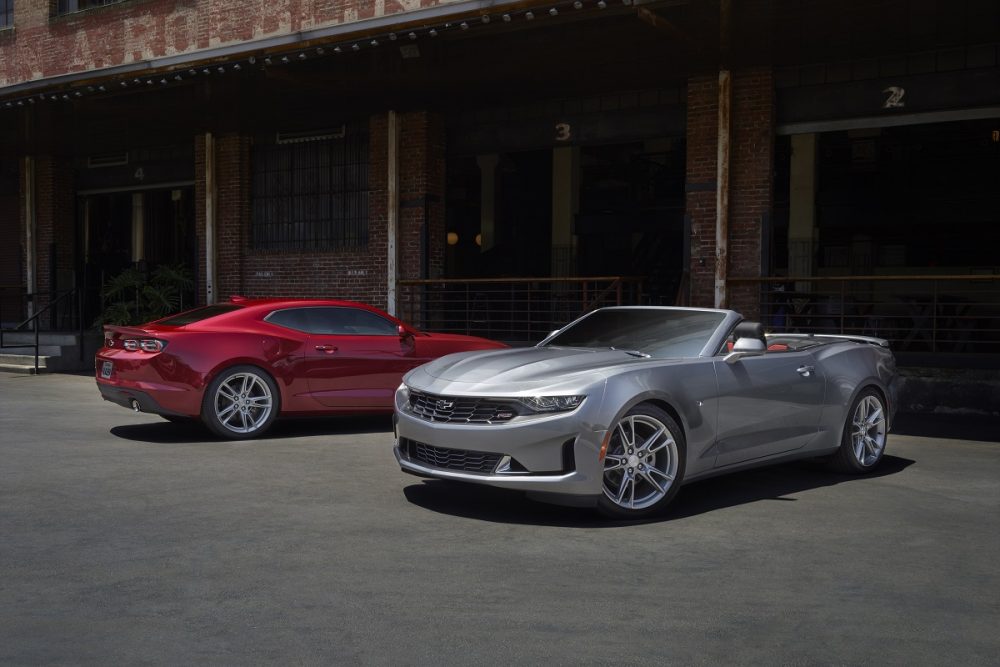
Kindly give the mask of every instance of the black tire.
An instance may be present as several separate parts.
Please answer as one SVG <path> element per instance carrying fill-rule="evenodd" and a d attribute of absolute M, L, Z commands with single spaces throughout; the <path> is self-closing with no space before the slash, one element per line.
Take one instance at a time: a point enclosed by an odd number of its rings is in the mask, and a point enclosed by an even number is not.
<path fill-rule="evenodd" d="M 272 426 L 280 411 L 280 395 L 277 385 L 268 373 L 257 367 L 248 365 L 239 365 L 221 371 L 208 386 L 203 397 L 201 415 L 203 423 L 216 435 L 229 439 L 249 439 L 261 436 Z"/>
<path fill-rule="evenodd" d="M 604 460 L 605 471 L 602 482 L 602 494 L 598 502 L 598 512 L 609 518 L 632 520 L 648 518 L 662 513 L 676 495 L 683 481 L 686 464 L 686 443 L 682 429 L 668 413 L 653 404 L 645 403 L 633 407 L 612 427 L 613 431 Z M 653 439 L 662 426 L 663 434 Z"/>
<path fill-rule="evenodd" d="M 835 471 L 852 474 L 865 474 L 875 469 L 882 459 L 888 439 L 888 422 L 886 416 L 886 404 L 883 395 L 876 389 L 870 387 L 861 391 L 851 405 L 846 417 L 840 447 L 836 453 L 828 460 L 829 467 Z"/>

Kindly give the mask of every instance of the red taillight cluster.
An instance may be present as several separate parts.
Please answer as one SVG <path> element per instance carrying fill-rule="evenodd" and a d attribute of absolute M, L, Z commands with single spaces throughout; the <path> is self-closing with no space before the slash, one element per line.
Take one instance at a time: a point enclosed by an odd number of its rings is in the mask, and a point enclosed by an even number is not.
<path fill-rule="evenodd" d="M 155 339 L 126 339 L 122 342 L 122 346 L 125 350 L 132 351 L 136 351 L 141 350 L 145 352 L 155 353 L 163 350 L 166 346 L 166 342 Z"/>

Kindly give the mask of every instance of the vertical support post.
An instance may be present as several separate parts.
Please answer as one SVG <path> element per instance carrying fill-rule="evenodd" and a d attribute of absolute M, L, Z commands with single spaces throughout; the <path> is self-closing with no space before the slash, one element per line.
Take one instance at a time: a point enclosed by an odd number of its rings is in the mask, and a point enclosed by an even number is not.
<path fill-rule="evenodd" d="M 398 253 L 397 243 L 399 224 L 399 141 L 400 135 L 397 112 L 390 110 L 388 114 L 388 154 L 387 158 L 388 168 L 387 188 L 388 192 L 387 213 L 387 312 L 393 316 L 397 314 Z M 429 224 L 425 217 L 424 225 Z"/>
<path fill-rule="evenodd" d="M 719 72 L 718 127 L 717 150 L 716 229 L 715 283 L 715 295 L 714 304 L 716 308 L 726 308 L 728 299 L 726 286 L 728 263 L 729 193 L 731 138 L 730 134 L 731 122 L 731 103 L 732 97 L 731 74 L 729 70 L 724 69 Z"/>
<path fill-rule="evenodd" d="M 716 308 L 725 308 L 728 304 L 727 288 L 728 268 L 729 189 L 731 142 L 731 117 L 732 89 L 731 72 L 729 68 L 731 24 L 731 0 L 720 0 L 720 50 L 719 55 L 720 67 L 718 85 L 718 110 L 716 196 L 716 243 L 715 266 L 715 293 L 714 304 Z"/>
<path fill-rule="evenodd" d="M 144 196 L 141 192 L 132 194 L 132 241 L 131 260 L 133 264 L 137 264 L 145 259 L 144 252 Z"/>
<path fill-rule="evenodd" d="M 36 247 L 37 225 L 35 162 L 33 157 L 27 155 L 24 159 L 25 181 L 25 212 L 26 290 L 28 295 L 25 317 L 31 317 L 35 310 L 35 293 L 37 289 L 37 251 Z"/>
<path fill-rule="evenodd" d="M 215 240 L 216 236 L 216 185 L 214 137 L 211 132 L 206 132 L 205 137 L 205 241 L 205 254 L 206 258 L 205 275 L 206 303 L 211 305 L 216 302 L 215 286 L 216 274 Z"/>
<path fill-rule="evenodd" d="M 499 154 L 486 154 L 477 156 L 477 163 L 480 169 L 481 188 L 480 193 L 480 227 L 481 239 L 480 252 L 485 252 L 493 247 L 496 240 L 495 219 L 496 195 L 496 170 L 499 160 Z"/>

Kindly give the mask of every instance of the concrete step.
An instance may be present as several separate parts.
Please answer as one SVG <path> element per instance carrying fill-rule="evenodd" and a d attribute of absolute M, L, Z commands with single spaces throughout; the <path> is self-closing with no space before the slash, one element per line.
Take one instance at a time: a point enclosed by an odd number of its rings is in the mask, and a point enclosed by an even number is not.
<path fill-rule="evenodd" d="M 39 341 L 40 345 L 54 346 L 74 346 L 79 344 L 79 334 L 70 332 L 63 332 L 57 331 L 51 332 L 42 330 L 39 334 Z M 3 338 L 4 345 L 8 345 L 33 346 L 35 341 L 35 334 L 31 331 L 4 331 Z"/>
<path fill-rule="evenodd" d="M 0 349 L 0 357 L 7 355 L 34 356 L 34 346 L 22 346 L 12 347 L 6 346 Z M 39 355 L 50 356 L 61 356 L 64 352 L 63 347 L 55 345 L 39 345 Z M 8 343 L 5 339 L 5 345 Z"/>
<path fill-rule="evenodd" d="M 0 354 L 0 371 L 13 373 L 30 374 L 34 374 L 34 355 Z M 38 365 L 38 373 L 51 372 L 53 363 L 59 357 L 45 356 L 39 356 Z"/>

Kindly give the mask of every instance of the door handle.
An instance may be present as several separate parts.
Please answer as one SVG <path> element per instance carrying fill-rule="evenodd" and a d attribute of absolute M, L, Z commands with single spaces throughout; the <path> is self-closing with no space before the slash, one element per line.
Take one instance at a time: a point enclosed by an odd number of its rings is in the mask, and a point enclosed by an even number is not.
<path fill-rule="evenodd" d="M 809 365 L 803 365 L 796 369 L 798 373 L 804 377 L 809 377 L 814 371 L 816 367 Z"/>
<path fill-rule="evenodd" d="M 335 346 L 325 345 L 316 345 L 315 348 L 318 351 L 324 352 L 328 354 L 334 354 L 339 349 Z"/>

